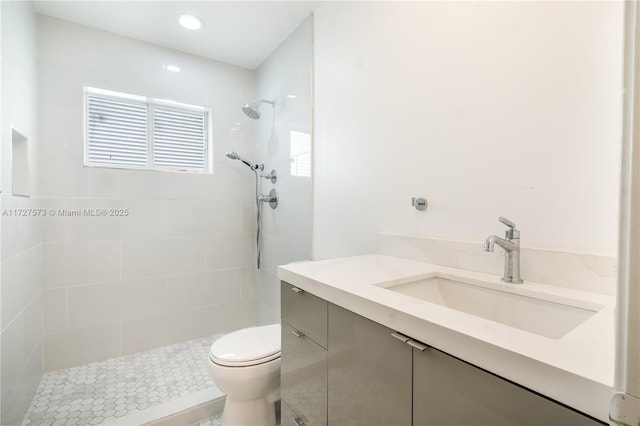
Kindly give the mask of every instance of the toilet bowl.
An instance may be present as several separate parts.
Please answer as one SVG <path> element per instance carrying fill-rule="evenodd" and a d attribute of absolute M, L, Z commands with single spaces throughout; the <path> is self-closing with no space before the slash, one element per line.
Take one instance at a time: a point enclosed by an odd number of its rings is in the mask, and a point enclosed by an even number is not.
<path fill-rule="evenodd" d="M 249 328 L 227 334 L 213 343 L 209 353 L 208 369 L 211 376 L 221 391 L 227 394 L 222 421 L 223 426 L 250 426 L 261 425 L 268 426 L 276 424 L 275 403 L 280 397 L 280 324 Z"/>

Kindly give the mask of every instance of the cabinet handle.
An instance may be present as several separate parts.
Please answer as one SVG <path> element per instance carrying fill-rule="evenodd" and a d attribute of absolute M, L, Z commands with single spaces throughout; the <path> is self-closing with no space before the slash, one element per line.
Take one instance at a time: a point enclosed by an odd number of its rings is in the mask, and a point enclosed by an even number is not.
<path fill-rule="evenodd" d="M 291 290 L 299 294 L 304 293 L 304 290 L 301 289 L 296 287 L 291 287 Z"/>
<path fill-rule="evenodd" d="M 293 330 L 292 333 L 293 334 L 298 338 L 301 338 L 305 336 L 305 334 L 298 330 Z"/>
<path fill-rule="evenodd" d="M 305 423 L 303 419 L 298 416 L 296 417 L 294 417 L 293 420 L 297 426 L 305 426 Z"/>
<path fill-rule="evenodd" d="M 422 351 L 426 350 L 429 347 L 427 346 L 414 340 L 411 339 L 406 342 L 409 346 L 410 346 L 419 350 Z"/>
<path fill-rule="evenodd" d="M 400 333 L 396 332 L 392 332 L 391 335 L 393 337 L 403 342 L 403 343 L 407 343 L 410 339 L 410 338 Z"/>
<path fill-rule="evenodd" d="M 422 351 L 427 350 L 428 346 L 421 343 L 412 339 L 409 337 L 398 332 L 393 332 L 392 331 L 391 336 L 407 344 L 412 347 Z"/>

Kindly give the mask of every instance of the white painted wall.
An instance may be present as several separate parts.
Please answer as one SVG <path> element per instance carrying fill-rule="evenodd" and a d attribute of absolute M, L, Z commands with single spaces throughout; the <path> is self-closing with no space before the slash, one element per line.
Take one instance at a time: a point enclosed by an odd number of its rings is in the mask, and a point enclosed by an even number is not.
<path fill-rule="evenodd" d="M 117 356 L 193 338 L 234 330 L 254 324 L 252 185 L 253 176 L 223 154 L 231 148 L 252 157 L 252 121 L 241 113 L 240 106 L 254 98 L 256 77 L 252 71 L 48 17 L 39 16 L 40 172 L 36 192 L 45 208 L 129 208 L 129 217 L 48 217 L 42 247 L 44 287 L 44 368 L 48 371 Z M 83 167 L 83 85 L 92 86 L 211 107 L 213 112 L 214 175 L 206 175 Z M 166 73 L 161 66 L 170 63 L 183 68 L 180 74 Z"/>
<path fill-rule="evenodd" d="M 36 15 L 30 2 L 0 2 L 1 16 L 1 112 L 0 123 L 2 191 L 2 215 L 0 220 L 2 228 L 0 307 L 0 349 L 1 353 L 0 386 L 1 390 L 0 425 L 19 424 L 29 405 L 40 380 L 42 370 L 41 317 L 42 304 L 41 299 L 42 289 L 40 249 L 41 221 L 35 216 L 16 216 L 18 210 L 37 207 L 37 200 L 12 195 L 12 127 L 26 137 L 29 168 L 29 181 L 33 184 L 37 178 L 38 164 L 38 135 L 36 25 Z"/>
<path fill-rule="evenodd" d="M 313 255 L 315 259 L 375 252 L 375 232 L 478 242 L 495 233 L 501 235 L 503 227 L 496 219 L 502 215 L 512 219 L 522 231 L 522 246 L 609 255 L 616 253 L 621 108 L 622 2 L 328 2 L 319 6 L 314 13 L 315 97 L 315 157 L 313 225 Z M 410 206 L 411 196 L 425 196 L 430 202 L 427 213 L 418 212 Z"/>
<path fill-rule="evenodd" d="M 311 143 L 312 115 L 312 17 L 304 21 L 256 71 L 258 97 L 276 101 L 275 119 L 269 104 L 261 107 L 262 117 L 257 123 L 255 142 L 259 161 L 264 162 L 266 173 L 274 169 L 278 172 L 278 181 L 274 184 L 262 178 L 262 193 L 267 194 L 271 188 L 276 188 L 280 195 L 280 201 L 276 210 L 272 209 L 267 205 L 263 205 L 263 265 L 256 275 L 256 322 L 260 325 L 280 322 L 280 283 L 276 274 L 276 266 L 294 261 L 310 259 L 311 239 L 311 176 L 301 176 L 297 169 L 292 172 L 292 162 L 297 152 L 292 149 L 292 132 L 307 135 Z"/>

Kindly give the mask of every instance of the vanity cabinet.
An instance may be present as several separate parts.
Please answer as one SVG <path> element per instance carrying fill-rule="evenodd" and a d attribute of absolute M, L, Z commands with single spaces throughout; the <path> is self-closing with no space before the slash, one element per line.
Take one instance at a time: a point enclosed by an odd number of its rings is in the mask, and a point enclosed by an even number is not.
<path fill-rule="evenodd" d="M 328 325 L 328 346 L 329 350 L 328 367 L 328 425 L 357 425 L 378 426 L 410 425 L 412 414 L 412 366 L 412 348 L 399 342 L 391 336 L 392 330 L 333 304 L 329 304 Z"/>
<path fill-rule="evenodd" d="M 511 382 L 386 327 L 283 282 L 282 287 L 282 371 L 281 376 L 282 426 L 323 425 L 336 426 L 351 425 L 477 426 L 484 425 L 524 426 L 543 425 L 547 426 L 598 425 L 602 423 Z"/>
<path fill-rule="evenodd" d="M 281 362 L 281 424 L 293 426 L 313 426 L 327 425 L 327 302 L 292 285 L 283 282 L 281 288 L 281 315 L 282 319 Z"/>

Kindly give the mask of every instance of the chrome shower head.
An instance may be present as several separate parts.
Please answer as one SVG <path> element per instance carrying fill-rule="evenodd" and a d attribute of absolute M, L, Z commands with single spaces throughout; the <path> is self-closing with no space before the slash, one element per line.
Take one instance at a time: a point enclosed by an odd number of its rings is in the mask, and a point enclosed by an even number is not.
<path fill-rule="evenodd" d="M 234 160 L 235 160 L 239 159 L 239 155 L 236 152 L 232 151 L 227 151 L 226 156 L 231 159 Z"/>
<path fill-rule="evenodd" d="M 244 158 L 242 157 L 234 151 L 227 151 L 226 154 L 227 157 L 233 160 L 238 160 L 240 161 L 249 167 L 253 170 L 257 170 L 258 169 L 263 170 L 264 166 L 265 165 L 259 164 L 253 164 Z"/>
<path fill-rule="evenodd" d="M 275 100 L 271 101 L 263 99 L 252 103 L 246 104 L 242 107 L 242 111 L 249 117 L 253 119 L 259 119 L 260 115 L 259 106 L 263 103 L 267 103 L 271 104 L 274 109 L 276 106 Z"/>
<path fill-rule="evenodd" d="M 242 107 L 242 111 L 249 117 L 253 119 L 259 119 L 260 117 L 260 113 L 258 109 L 256 104 L 247 104 Z"/>

